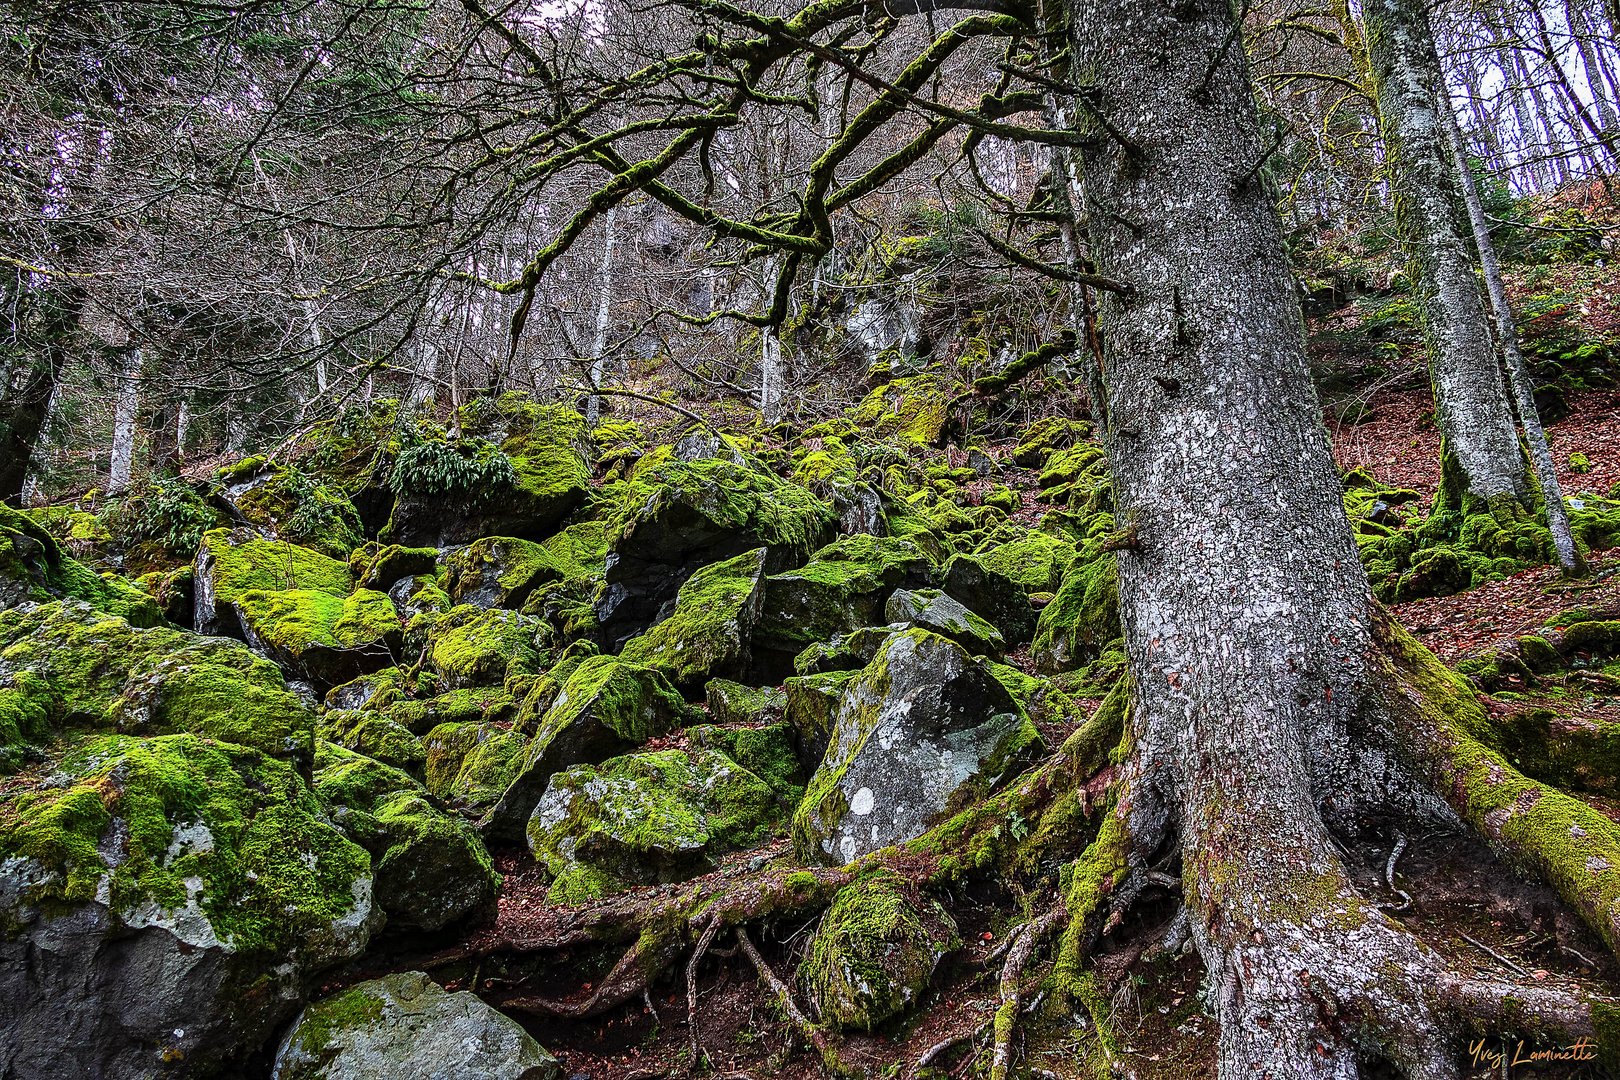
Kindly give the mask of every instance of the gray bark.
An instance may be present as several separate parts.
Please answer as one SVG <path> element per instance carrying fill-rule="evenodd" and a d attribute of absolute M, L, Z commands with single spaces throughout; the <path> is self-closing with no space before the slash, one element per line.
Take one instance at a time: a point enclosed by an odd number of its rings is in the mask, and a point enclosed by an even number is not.
<path fill-rule="evenodd" d="M 128 350 L 123 356 L 117 382 L 108 487 L 108 494 L 119 494 L 128 488 L 131 479 L 139 403 L 142 362 L 141 348 L 136 347 Z"/>
<path fill-rule="evenodd" d="M 600 264 L 598 282 L 598 302 L 595 319 L 592 357 L 589 375 L 591 390 L 599 389 L 602 383 L 609 334 L 613 283 L 612 273 L 616 242 L 616 224 L 618 205 L 611 206 L 605 215 L 602 259 Z M 594 429 L 600 417 L 601 407 L 601 395 L 592 394 L 587 400 L 586 415 L 587 428 Z"/>
<path fill-rule="evenodd" d="M 1308 368 L 1301 319 L 1271 194 L 1254 178 L 1264 149 L 1243 53 L 1225 0 L 1092 0 L 1076 4 L 1070 38 L 1076 82 L 1096 85 L 1095 106 L 1134 149 L 1102 136 L 1082 153 L 1091 256 L 1100 272 L 1133 285 L 1135 295 L 1100 300 L 1108 417 L 1105 435 L 1120 526 L 1132 538 L 1118 553 L 1120 610 L 1134 688 L 1120 809 L 1136 858 L 1145 859 L 1169 835 L 1178 839 L 1185 897 L 1220 1027 L 1220 1078 L 1354 1078 L 1359 1057 L 1383 1056 L 1414 1076 L 1453 1076 L 1430 988 L 1438 967 L 1434 955 L 1356 895 L 1323 818 L 1345 819 L 1409 783 L 1355 756 L 1352 735 L 1369 668 L 1368 597 Z M 1362 1025 L 1329 1026 L 1335 1008 L 1369 1020 Z"/>
<path fill-rule="evenodd" d="M 1481 265 L 1481 269 L 1507 368 L 1509 381 L 1536 480 L 1542 494 L 1548 524 L 1561 568 L 1567 576 L 1578 576 L 1585 571 L 1572 535 L 1555 466 L 1534 401 L 1534 389 L 1519 345 L 1513 313 L 1506 294 L 1501 271 L 1478 190 L 1455 118 L 1448 101 L 1442 101 L 1439 111 L 1457 170 Z"/>
<path fill-rule="evenodd" d="M 1444 84 L 1425 10 L 1413 0 L 1368 0 L 1362 9 L 1386 155 L 1392 172 L 1398 222 L 1422 300 L 1422 317 L 1448 489 L 1465 506 L 1478 499 L 1494 507 L 1506 500 L 1522 501 L 1528 490 L 1524 461 L 1468 249 L 1457 227 L 1458 181 L 1442 136 L 1434 90 Z"/>

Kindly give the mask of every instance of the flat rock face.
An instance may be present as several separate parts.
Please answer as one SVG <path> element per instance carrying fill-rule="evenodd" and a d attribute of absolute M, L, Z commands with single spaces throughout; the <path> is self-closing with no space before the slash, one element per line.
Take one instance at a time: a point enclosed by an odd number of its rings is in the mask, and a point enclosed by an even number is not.
<path fill-rule="evenodd" d="M 952 597 L 937 590 L 897 590 L 888 600 L 884 613 L 891 624 L 922 628 L 953 640 L 979 655 L 999 655 L 1005 643 L 1000 631 Z"/>
<path fill-rule="evenodd" d="M 1041 751 L 1041 740 L 1034 727 L 986 665 L 952 641 L 920 628 L 895 635 L 863 671 L 844 685 L 824 756 L 793 819 L 793 839 L 800 858 L 840 865 L 877 849 L 916 838 L 946 813 L 957 793 L 971 785 L 990 789 Z"/>
<path fill-rule="evenodd" d="M 283 1042 L 275 1060 L 273 1080 L 554 1080 L 562 1074 L 557 1061 L 513 1020 L 499 1013 L 468 992 L 448 993 L 420 972 L 406 972 L 363 983 L 306 1007 Z"/>

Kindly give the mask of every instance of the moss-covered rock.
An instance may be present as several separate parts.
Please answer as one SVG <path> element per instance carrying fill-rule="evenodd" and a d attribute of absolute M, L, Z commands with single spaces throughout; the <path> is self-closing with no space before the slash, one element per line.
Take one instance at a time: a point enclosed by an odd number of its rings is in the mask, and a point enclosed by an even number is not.
<path fill-rule="evenodd" d="M 344 492 L 321 482 L 295 466 L 268 462 L 261 458 L 252 458 L 220 471 L 218 495 L 235 507 L 242 520 L 283 540 L 334 558 L 344 559 L 364 541 L 359 514 Z"/>
<path fill-rule="evenodd" d="M 925 630 L 914 629 L 895 635 L 869 666 L 845 684 L 824 756 L 793 818 L 793 840 L 800 858 L 838 864 L 880 848 L 920 836 L 936 819 L 967 799 L 981 796 L 1027 763 L 1043 749 L 1040 735 L 987 665 L 969 656 L 958 644 Z"/>
<path fill-rule="evenodd" d="M 288 691 L 277 668 L 236 642 L 195 636 L 166 628 L 138 628 L 77 601 L 62 601 L 0 612 L 0 744 L 0 762 L 14 769 L 26 756 L 38 756 L 52 737 L 65 731 L 95 730 L 154 735 L 189 733 L 245 746 L 307 766 L 312 761 L 314 717 L 301 700 Z"/>
<path fill-rule="evenodd" d="M 508 537 L 489 537 L 478 540 L 447 558 L 447 588 L 453 602 L 491 608 L 520 609 L 538 586 L 577 575 L 579 571 L 564 545 L 550 545 Z M 554 553 L 553 547 L 564 547 L 563 551 Z"/>
<path fill-rule="evenodd" d="M 777 801 L 767 784 L 720 752 L 668 750 L 625 755 L 594 766 L 578 765 L 554 775 L 527 824 L 529 849 L 554 878 L 549 898 L 557 903 L 580 903 L 625 885 L 685 880 L 714 868 L 720 854 L 753 846 L 767 837 L 779 817 Z"/>
<path fill-rule="evenodd" d="M 779 722 L 747 727 L 726 727 L 715 725 L 701 725 L 687 729 L 685 734 L 690 747 L 718 751 L 762 780 L 776 796 L 784 809 L 790 811 L 802 796 L 807 773 L 799 763 L 795 733 L 789 724 Z"/>
<path fill-rule="evenodd" d="M 328 709 L 320 717 L 315 731 L 320 739 L 341 748 L 376 760 L 413 776 L 420 777 L 425 767 L 426 753 L 421 741 L 411 730 L 385 714 L 368 710 L 338 710 Z"/>
<path fill-rule="evenodd" d="M 401 451 L 391 481 L 397 498 L 384 538 L 394 543 L 416 546 L 448 547 L 490 535 L 537 539 L 549 536 L 563 519 L 587 498 L 589 474 L 584 454 L 584 421 L 579 412 L 561 405 L 542 405 L 513 392 L 496 399 L 478 399 L 463 406 L 457 419 L 462 438 L 459 444 L 429 435 L 416 446 Z M 509 467 L 498 470 L 442 468 L 442 463 L 462 458 L 461 450 L 475 439 L 504 458 Z"/>
<path fill-rule="evenodd" d="M 950 425 L 949 403 L 963 388 L 941 374 L 931 372 L 896 379 L 873 390 L 849 415 L 859 428 L 877 438 L 915 447 L 935 446 L 941 442 Z"/>
<path fill-rule="evenodd" d="M 289 674 L 325 688 L 394 664 L 403 637 L 399 615 L 387 594 L 363 588 L 343 597 L 309 588 L 272 591 L 251 590 L 237 595 L 232 603 L 242 635 L 252 648 L 276 662 Z"/>
<path fill-rule="evenodd" d="M 941 956 L 961 946 L 956 924 L 937 902 L 919 895 L 901 875 L 883 868 L 866 874 L 839 890 L 811 941 L 797 975 L 813 1011 L 824 1024 L 868 1031 L 919 1003 Z"/>
<path fill-rule="evenodd" d="M 427 788 L 435 797 L 455 805 L 483 810 L 499 798 L 519 772 L 529 738 L 519 730 L 489 722 L 448 722 L 433 728 L 421 740 L 426 755 L 424 781 Z"/>
<path fill-rule="evenodd" d="M 649 666 L 662 672 L 679 691 L 694 692 L 712 677 L 740 677 L 749 667 L 751 641 L 764 593 L 762 586 L 768 550 L 760 548 L 700 569 L 679 588 L 672 614 L 625 644 L 620 654 L 624 660 Z"/>
<path fill-rule="evenodd" d="M 286 1036 L 276 1055 L 273 1080 L 447 1080 L 451 1078 L 506 1080 L 560 1080 L 560 1065 L 514 1021 L 467 992 L 447 993 L 421 972 L 406 972 L 364 982 L 308 1005 Z"/>
<path fill-rule="evenodd" d="M 156 598 L 135 584 L 115 574 L 102 575 L 62 551 L 56 540 L 30 517 L 0 503 L 0 608 L 12 607 L 29 600 L 44 601 L 59 598 L 78 599 L 99 610 L 125 618 L 137 626 L 154 626 L 164 621 Z"/>
<path fill-rule="evenodd" d="M 711 716 L 717 723 L 725 725 L 755 724 L 781 716 L 785 705 L 785 693 L 777 688 L 748 686 L 737 682 L 719 678 L 708 681 L 705 688 L 705 703 Z"/>
<path fill-rule="evenodd" d="M 833 510 L 802 487 L 774 475 L 759 460 L 727 446 L 723 456 L 687 460 L 675 456 L 645 459 L 622 489 L 607 524 L 608 557 L 603 584 L 594 601 L 595 615 L 607 640 L 619 642 L 651 624 L 696 568 L 761 547 L 767 549 L 767 569 L 776 570 L 800 563 L 825 541 L 833 522 Z"/>
<path fill-rule="evenodd" d="M 424 735 L 433 728 L 445 723 L 490 722 L 509 724 L 516 718 L 520 702 L 503 686 L 471 686 L 422 699 L 402 699 L 391 702 L 383 711 L 387 717 L 415 734 Z M 514 685 L 521 683 L 522 679 L 514 679 Z"/>
<path fill-rule="evenodd" d="M 367 853 L 327 823 L 322 807 L 291 765 L 243 747 L 188 735 L 141 738 L 113 735 L 87 740 L 60 761 L 50 782 L 10 789 L 0 805 L 0 996 L 9 1005 L 11 1023 L 31 1036 L 8 1047 L 8 1067 L 18 1075 L 149 1076 L 157 1060 L 181 1063 L 181 1075 L 217 1075 L 237 1056 L 259 1046 L 294 1008 L 319 969 L 359 954 L 379 925 Z"/>
<path fill-rule="evenodd" d="M 1122 633 L 1119 621 L 1117 569 L 1114 552 L 1103 550 L 1113 523 L 1112 515 L 1100 514 L 1093 520 L 1091 534 L 1081 553 L 1070 563 L 1052 600 L 1041 608 L 1030 652 L 1039 670 L 1050 673 L 1072 670 L 1096 660 Z"/>
<path fill-rule="evenodd" d="M 374 897 L 394 925 L 430 931 L 492 912 L 500 880 L 479 837 L 469 824 L 433 806 L 421 784 L 400 770 L 323 741 L 318 748 L 313 790 L 327 807 L 336 826 L 373 856 Z"/>
<path fill-rule="evenodd" d="M 1008 643 L 1015 645 L 1026 643 L 1032 638 L 1036 624 L 1037 612 L 1030 602 L 1029 593 L 1016 578 L 989 567 L 982 559 L 972 555 L 956 555 L 947 563 L 943 575 L 944 591 L 993 625 Z"/>
<path fill-rule="evenodd" d="M 328 690 L 323 700 L 327 708 L 339 710 L 381 709 L 408 696 L 411 690 L 411 681 L 403 668 L 389 667 L 356 678 Z"/>
<path fill-rule="evenodd" d="M 352 584 L 347 563 L 284 541 L 268 539 L 246 528 L 212 530 L 204 535 L 194 566 L 195 600 L 193 627 L 200 634 L 242 634 L 235 603 L 244 593 L 295 590 L 319 592 L 338 597 L 348 596 Z"/>
<path fill-rule="evenodd" d="M 829 672 L 859 670 L 869 664 L 897 628 L 886 625 L 879 627 L 864 627 L 836 637 L 826 642 L 819 642 L 807 647 L 794 660 L 794 670 L 799 676 Z"/>
<path fill-rule="evenodd" d="M 1039 468 L 1053 452 L 1066 449 L 1090 437 L 1092 429 L 1089 422 L 1072 420 L 1061 417 L 1045 417 L 1032 424 L 1025 430 L 1015 448 L 1012 457 L 1015 464 L 1027 468 Z"/>
<path fill-rule="evenodd" d="M 928 584 L 935 565 L 915 544 L 897 537 L 847 536 L 818 551 L 803 568 L 768 577 L 754 639 L 756 669 L 763 678 L 777 677 L 791 670 L 792 659 L 806 647 L 860 628 L 884 622 L 884 606 L 893 591 L 904 586 L 917 587 Z"/>
<path fill-rule="evenodd" d="M 537 674 L 542 670 L 540 640 L 546 633 L 546 625 L 536 618 L 509 611 L 461 604 L 444 613 L 418 616 L 407 630 L 406 651 L 417 652 L 413 646 L 424 642 L 426 666 L 437 679 L 437 689 L 445 690 L 484 685 L 504 685 L 508 676 Z"/>
<path fill-rule="evenodd" d="M 800 761 L 807 771 L 813 771 L 820 765 L 828 745 L 845 686 L 859 674 L 858 670 L 841 669 L 787 678 L 783 685 L 785 696 L 784 718 L 793 730 Z"/>
<path fill-rule="evenodd" d="M 947 594 L 935 589 L 910 590 L 900 589 L 892 593 L 885 606 L 885 618 L 891 627 L 918 627 L 955 641 L 976 655 L 1000 655 L 1006 641 L 996 628 Z"/>
<path fill-rule="evenodd" d="M 376 549 L 365 556 L 357 567 L 351 559 L 351 566 L 361 588 L 388 590 L 403 578 L 430 577 L 436 576 L 439 554 L 438 549 L 429 547 L 417 548 L 394 545 L 379 546 L 373 545 Z"/>
<path fill-rule="evenodd" d="M 481 823 L 487 836 L 495 840 L 517 840 L 552 775 L 572 765 L 597 763 L 676 728 L 688 713 L 688 707 L 660 672 L 610 656 L 592 656 L 580 662 L 561 687 L 534 728 L 536 732 L 525 749 L 520 769 L 502 796 Z"/>

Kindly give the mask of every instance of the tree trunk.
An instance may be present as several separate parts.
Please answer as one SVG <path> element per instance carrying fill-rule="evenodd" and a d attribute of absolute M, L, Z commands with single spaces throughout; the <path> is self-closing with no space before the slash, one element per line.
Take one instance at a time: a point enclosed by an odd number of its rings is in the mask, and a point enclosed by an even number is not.
<path fill-rule="evenodd" d="M 1422 318 L 1440 431 L 1447 492 L 1467 510 L 1479 502 L 1499 511 L 1523 501 L 1529 489 L 1523 458 L 1468 249 L 1456 225 L 1458 186 L 1438 120 L 1434 90 L 1444 84 L 1425 10 L 1413 0 L 1369 0 L 1362 8 L 1386 154 L 1393 176 L 1397 219 L 1422 299 Z"/>
<path fill-rule="evenodd" d="M 613 290 L 612 270 L 616 244 L 616 224 L 618 205 L 611 206 L 605 216 L 602 256 L 598 279 L 598 297 L 589 376 L 590 389 L 600 390 L 604 375 L 605 357 L 611 323 L 611 305 Z M 601 396 L 593 393 L 587 400 L 586 417 L 587 429 L 594 429 L 600 417 L 601 409 Z"/>
<path fill-rule="evenodd" d="M 1488 224 L 1462 138 L 1448 100 L 1443 95 L 1439 111 L 1456 165 L 1503 354 L 1506 361 L 1510 385 L 1535 477 L 1543 498 L 1548 526 L 1561 568 L 1568 577 L 1582 576 L 1586 569 L 1573 538 L 1555 466 L 1534 401 L 1534 390 L 1519 345 L 1513 313 L 1508 300 Z"/>
<path fill-rule="evenodd" d="M 132 347 L 125 352 L 122 359 L 116 387 L 113 430 L 107 493 L 113 495 L 120 494 L 130 485 L 137 429 L 143 356 L 140 347 Z"/>
<path fill-rule="evenodd" d="M 779 416 L 783 387 L 783 358 L 781 341 L 775 326 L 765 326 L 760 331 L 761 373 L 758 397 L 758 406 L 762 419 L 767 425 L 775 423 Z M 761 272 L 761 289 L 764 307 L 770 307 L 778 269 L 778 259 L 765 259 Z"/>
<path fill-rule="evenodd" d="M 83 304 L 83 292 L 75 286 L 59 291 L 46 291 L 36 301 L 43 310 L 38 352 L 14 366 L 5 385 L 0 385 L 0 501 L 21 506 L 25 488 L 32 473 L 40 441 L 47 430 L 53 398 L 69 355 L 69 340 Z"/>
<path fill-rule="evenodd" d="M 1438 737 L 1424 749 L 1400 748 L 1385 721 L 1410 687 L 1383 650 L 1397 639 L 1378 619 L 1355 548 L 1305 352 L 1303 329 L 1272 196 L 1256 178 L 1265 149 L 1230 5 L 1220 0 L 1088 0 L 1075 5 L 1070 36 L 1074 77 L 1101 118 L 1082 157 L 1088 221 L 1091 256 L 1100 272 L 1135 289 L 1101 300 L 1108 419 L 1104 433 L 1116 500 L 1120 610 L 1132 684 L 1126 745 L 1132 750 L 1117 779 L 1115 811 L 1070 878 L 1069 909 L 1077 919 L 1139 869 L 1179 852 L 1183 892 L 1220 1027 L 1218 1064 L 1221 1080 L 1355 1077 L 1362 1061 L 1383 1060 L 1414 1077 L 1456 1077 L 1458 980 L 1438 956 L 1358 894 L 1330 835 L 1383 808 L 1433 822 L 1417 770 L 1443 754 Z"/>

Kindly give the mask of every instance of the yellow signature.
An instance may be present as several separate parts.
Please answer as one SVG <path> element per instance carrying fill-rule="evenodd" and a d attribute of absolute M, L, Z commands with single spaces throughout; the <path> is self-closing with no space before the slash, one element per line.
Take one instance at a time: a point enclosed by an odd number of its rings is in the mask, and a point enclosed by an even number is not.
<path fill-rule="evenodd" d="M 1500 1050 L 1488 1046 L 1485 1039 L 1475 1040 L 1469 1044 L 1474 1067 L 1485 1066 L 1493 1071 L 1523 1065 L 1542 1065 L 1556 1063 L 1577 1063 L 1597 1060 L 1597 1045 L 1589 1039 L 1583 1038 L 1575 1043 L 1560 1047 L 1541 1049 L 1527 1049 L 1524 1042 L 1520 1041 L 1509 1051 L 1504 1044 Z"/>

